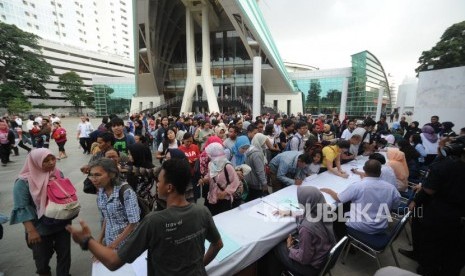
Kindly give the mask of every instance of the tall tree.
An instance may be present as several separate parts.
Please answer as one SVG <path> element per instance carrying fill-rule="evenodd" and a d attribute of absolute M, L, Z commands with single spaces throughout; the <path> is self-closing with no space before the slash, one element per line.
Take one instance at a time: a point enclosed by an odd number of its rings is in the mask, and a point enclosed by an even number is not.
<path fill-rule="evenodd" d="M 28 101 L 24 96 L 26 91 L 32 94 L 35 94 L 43 98 L 49 97 L 43 84 L 48 81 L 53 73 L 52 67 L 41 55 L 41 48 L 38 44 L 38 36 L 21 30 L 14 25 L 11 25 L 0 22 L 0 90 L 1 94 L 0 101 L 0 107 L 6 107 L 15 98 Z"/>
<path fill-rule="evenodd" d="M 320 80 L 311 80 L 310 83 L 310 87 L 308 92 L 306 101 L 307 105 L 307 109 L 309 109 L 311 113 L 312 112 L 319 112 L 320 110 L 320 103 L 321 85 L 319 81 Z"/>
<path fill-rule="evenodd" d="M 26 112 L 32 109 L 32 104 L 29 102 L 28 102 L 26 97 L 18 97 L 10 100 L 7 107 L 10 114 L 18 114 Z"/>
<path fill-rule="evenodd" d="M 451 26 L 445 31 L 441 37 L 441 39 L 431 50 L 422 52 L 418 62 L 421 65 L 414 70 L 418 73 L 422 71 L 442 69 L 461 66 L 465 66 L 465 21 L 462 21 Z"/>
<path fill-rule="evenodd" d="M 61 92 L 64 97 L 66 97 L 65 101 L 69 101 L 76 109 L 76 112 L 79 112 L 80 108 L 82 108 L 82 101 L 88 107 L 93 107 L 93 99 L 87 91 L 83 89 L 84 84 L 82 78 L 74 71 L 63 73 L 63 74 L 59 76 L 58 88 L 64 90 Z"/>

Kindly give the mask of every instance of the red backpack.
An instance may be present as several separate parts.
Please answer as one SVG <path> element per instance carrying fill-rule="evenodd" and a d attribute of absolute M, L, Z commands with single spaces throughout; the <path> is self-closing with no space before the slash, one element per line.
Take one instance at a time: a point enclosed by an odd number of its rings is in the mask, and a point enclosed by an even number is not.
<path fill-rule="evenodd" d="M 77 197 L 76 190 L 74 186 L 68 178 L 62 178 L 59 170 L 55 170 L 55 175 L 56 179 L 50 180 L 47 186 L 47 201 L 43 218 L 43 222 L 46 224 L 57 224 L 61 223 L 66 222 L 73 219 L 78 216 L 80 209 L 80 205 Z"/>

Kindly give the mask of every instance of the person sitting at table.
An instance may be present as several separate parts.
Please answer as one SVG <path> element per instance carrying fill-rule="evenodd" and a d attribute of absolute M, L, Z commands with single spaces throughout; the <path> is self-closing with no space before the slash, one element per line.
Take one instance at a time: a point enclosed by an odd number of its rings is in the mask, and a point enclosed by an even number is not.
<path fill-rule="evenodd" d="M 308 166 L 312 161 L 311 157 L 308 153 L 304 153 L 297 151 L 286 151 L 279 154 L 271 160 L 269 164 L 270 170 L 271 175 L 270 175 L 272 187 L 274 192 L 286 186 L 294 185 L 301 185 L 303 181 L 306 177 L 310 175 L 309 171 Z"/>
<path fill-rule="evenodd" d="M 329 145 L 324 147 L 322 151 L 323 153 L 323 157 L 322 168 L 320 171 L 320 173 L 327 170 L 332 173 L 336 175 L 347 179 L 349 175 L 344 171 L 342 170 L 341 165 L 341 155 L 342 151 L 348 151 L 350 147 L 350 142 L 345 140 L 338 140 L 335 145 Z"/>
<path fill-rule="evenodd" d="M 184 193 L 190 179 L 190 170 L 188 162 L 184 160 L 172 159 L 163 163 L 161 171 L 158 177 L 158 186 L 157 193 L 167 201 L 167 209 L 157 212 L 153 212 L 145 216 L 133 233 L 129 236 L 126 242 L 117 250 L 106 247 L 97 242 L 93 237 L 89 227 L 84 221 L 80 221 L 81 231 L 71 226 L 65 227 L 72 235 L 74 241 L 80 245 L 83 250 L 90 250 L 94 257 L 109 269 L 115 271 L 126 263 L 133 263 L 144 251 L 148 250 L 147 267 L 147 275 L 207 275 L 205 268 L 215 257 L 223 246 L 223 242 L 210 213 L 206 207 L 196 204 L 192 204 L 186 201 Z M 209 241 L 210 245 L 205 253 L 205 240 Z"/>
<path fill-rule="evenodd" d="M 408 185 L 409 169 L 406 161 L 405 154 L 397 148 L 388 148 L 387 155 L 388 160 L 388 164 L 393 170 L 396 176 L 397 182 L 397 189 L 402 193 L 407 191 Z"/>
<path fill-rule="evenodd" d="M 348 186 L 343 192 L 338 193 L 328 188 L 322 188 L 321 191 L 327 193 L 336 201 L 342 203 L 351 202 L 350 215 L 345 225 L 353 229 L 369 234 L 374 234 L 379 233 L 387 229 L 388 224 L 389 210 L 392 210 L 398 206 L 400 195 L 396 188 L 385 181 L 380 179 L 381 169 L 381 164 L 378 160 L 371 159 L 366 162 L 363 168 L 366 175 L 363 179 Z M 336 235 L 340 240 L 347 232 L 347 228 L 342 226 L 337 220 L 334 225 Z"/>
<path fill-rule="evenodd" d="M 385 181 L 391 184 L 397 189 L 397 179 L 393 170 L 390 166 L 386 165 L 386 161 L 385 157 L 381 154 L 379 153 L 374 153 L 369 156 L 369 160 L 377 160 L 382 164 L 381 171 L 380 179 Z M 353 173 L 358 175 L 362 178 L 366 177 L 366 173 L 362 171 L 358 171 L 355 167 L 352 171 Z"/>
<path fill-rule="evenodd" d="M 295 239 L 292 235 L 288 236 L 287 240 L 280 243 L 274 249 L 274 253 L 280 262 L 293 274 L 310 276 L 315 275 L 319 275 L 320 270 L 325 263 L 329 252 L 336 242 L 336 239 L 333 230 L 333 224 L 329 221 L 323 221 L 322 216 L 317 212 L 321 212 L 323 208 L 331 208 L 327 204 L 323 195 L 316 187 L 310 186 L 298 186 L 297 191 L 298 204 L 305 207 L 303 216 L 298 226 L 298 235 Z M 317 221 L 315 218 L 319 218 Z"/>

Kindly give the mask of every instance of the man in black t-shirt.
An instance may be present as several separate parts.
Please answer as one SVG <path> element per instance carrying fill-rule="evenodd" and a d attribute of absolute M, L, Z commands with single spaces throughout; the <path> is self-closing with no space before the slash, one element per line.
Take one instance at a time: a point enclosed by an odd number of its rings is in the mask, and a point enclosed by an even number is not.
<path fill-rule="evenodd" d="M 458 276 L 465 265 L 465 226 L 463 220 L 465 216 L 465 150 L 464 146 L 465 138 L 455 142 L 456 152 L 454 158 L 449 157 L 432 164 L 427 177 L 423 183 L 422 188 L 416 195 L 409 207 L 412 210 L 422 209 L 421 216 L 415 216 L 412 223 L 413 252 L 398 250 L 403 254 L 416 259 L 420 265 L 418 272 L 423 275 L 443 275 Z"/>
<path fill-rule="evenodd" d="M 75 242 L 80 244 L 83 250 L 89 249 L 96 258 L 112 271 L 116 270 L 126 263 L 131 263 L 146 250 L 148 250 L 147 267 L 147 275 L 206 275 L 205 266 L 209 264 L 223 246 L 222 240 L 211 215 L 207 207 L 187 202 L 184 194 L 190 179 L 190 169 L 187 160 L 171 159 L 164 162 L 158 178 L 157 190 L 159 197 L 165 199 L 167 203 L 167 209 L 147 215 L 140 223 L 136 229 L 130 236 L 124 245 L 116 251 L 99 243 L 92 238 L 90 230 L 85 222 L 81 222 L 82 230 L 80 231 L 68 225 L 67 230 L 71 233 Z M 205 251 L 205 239 L 211 243 L 206 253 Z"/>

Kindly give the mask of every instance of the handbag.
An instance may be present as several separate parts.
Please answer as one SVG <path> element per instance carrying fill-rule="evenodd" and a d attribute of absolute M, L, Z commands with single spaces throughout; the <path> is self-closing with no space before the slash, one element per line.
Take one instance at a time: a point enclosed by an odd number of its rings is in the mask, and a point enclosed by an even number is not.
<path fill-rule="evenodd" d="M 78 216 L 81 207 L 77 197 L 76 190 L 71 182 L 68 178 L 62 178 L 58 170 L 55 170 L 55 176 L 56 178 L 50 181 L 47 186 L 47 201 L 43 218 L 43 222 L 46 224 L 57 224 L 61 223 L 66 222 L 73 219 Z"/>
<path fill-rule="evenodd" d="M 83 192 L 89 194 L 97 194 L 97 189 L 93 184 L 91 180 L 90 180 L 87 176 L 83 183 Z"/>
<path fill-rule="evenodd" d="M 239 201 L 244 200 L 247 198 L 249 189 L 247 183 L 244 181 L 238 181 L 240 182 L 239 185 L 236 190 L 233 194 L 233 201 Z M 226 164 L 223 170 L 224 170 L 225 177 L 227 181 L 226 187 L 225 188 L 221 187 L 216 181 L 214 178 L 214 181 L 218 187 L 221 191 L 224 191 L 225 189 L 230 183 L 229 174 L 226 168 L 227 164 Z"/>

